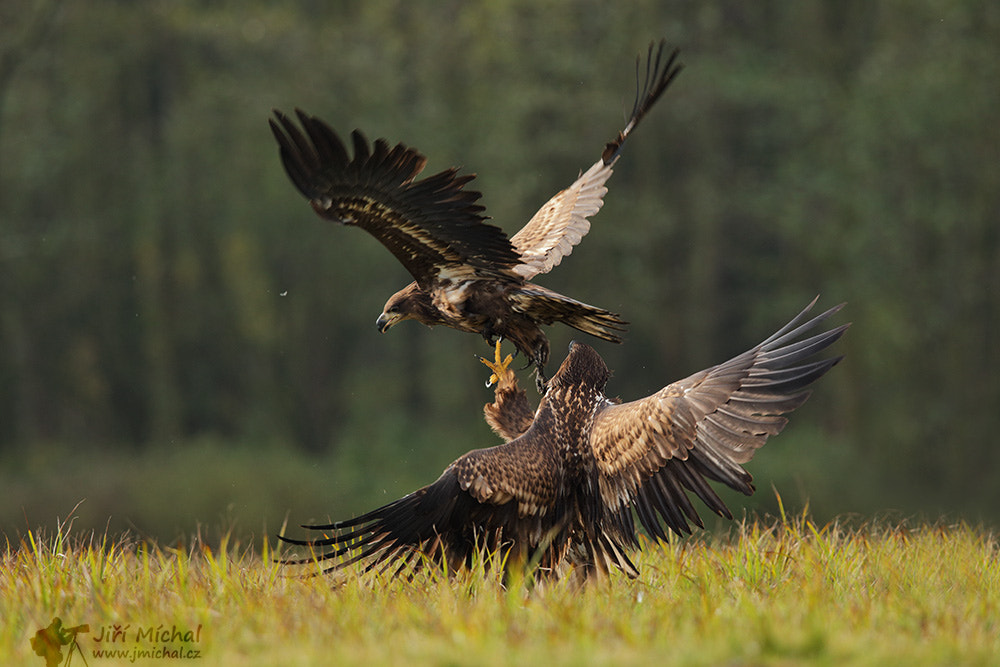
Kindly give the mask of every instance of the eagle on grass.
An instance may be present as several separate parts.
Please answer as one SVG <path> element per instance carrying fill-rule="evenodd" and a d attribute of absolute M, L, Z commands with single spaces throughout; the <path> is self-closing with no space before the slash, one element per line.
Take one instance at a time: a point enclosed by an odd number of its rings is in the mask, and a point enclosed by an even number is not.
<path fill-rule="evenodd" d="M 350 520 L 302 527 L 326 532 L 326 536 L 305 541 L 281 536 L 284 541 L 321 550 L 310 558 L 285 561 L 289 564 L 321 563 L 327 573 L 360 561 L 370 570 L 396 575 L 422 567 L 427 559 L 452 571 L 471 565 L 479 553 L 498 554 L 506 568 L 534 565 L 541 576 L 605 576 L 614 568 L 633 578 L 639 574 L 628 553 L 639 548 L 634 517 L 652 538 L 667 540 L 667 530 L 682 535 L 703 524 L 689 494 L 693 494 L 718 515 L 730 519 L 733 515 L 708 482 L 717 482 L 750 496 L 754 490 L 751 475 L 742 467 L 770 437 L 779 433 L 787 422 L 785 415 L 803 404 L 810 394 L 808 387 L 842 358 L 817 356 L 842 336 L 849 323 L 816 333 L 818 326 L 843 307 L 843 303 L 809 319 L 814 300 L 801 313 L 762 343 L 726 362 L 694 374 L 647 397 L 623 404 L 607 398 L 604 390 L 611 373 L 597 352 L 585 344 L 574 343 L 533 413 L 521 388 L 496 347 L 496 361 L 483 360 L 496 374 L 495 402 L 483 408 L 487 421 L 506 443 L 469 452 L 448 466 L 437 481 L 391 503 Z"/>
<path fill-rule="evenodd" d="M 358 129 L 351 134 L 353 158 L 339 136 L 324 122 L 297 109 L 298 124 L 277 110 L 269 123 L 280 148 L 280 156 L 288 176 L 321 217 L 367 230 L 400 261 L 415 280 L 389 298 L 376 324 L 382 333 L 401 320 L 414 319 L 428 326 L 441 325 L 482 335 L 491 345 L 497 339 L 507 339 L 536 367 L 539 390 L 545 385 L 544 367 L 549 355 L 549 343 L 540 326 L 561 322 L 598 338 L 618 343 L 627 323 L 616 313 L 589 305 L 530 282 L 536 275 L 548 272 L 562 261 L 590 229 L 588 218 L 600 209 L 608 180 L 625 141 L 680 71 L 676 50 L 667 55 L 662 41 L 656 51 L 651 44 L 643 76 L 637 59 L 637 95 L 629 121 L 613 141 L 607 144 L 600 159 L 569 187 L 556 194 L 510 239 L 500 228 L 486 222 L 478 192 L 464 188 L 475 175 L 460 175 L 455 167 L 416 181 L 427 160 L 416 150 L 380 139 L 372 146 Z"/>

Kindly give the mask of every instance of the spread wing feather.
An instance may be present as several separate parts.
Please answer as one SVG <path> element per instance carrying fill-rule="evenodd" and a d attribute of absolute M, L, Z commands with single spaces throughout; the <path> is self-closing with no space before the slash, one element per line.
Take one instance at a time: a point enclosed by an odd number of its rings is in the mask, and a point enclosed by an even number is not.
<path fill-rule="evenodd" d="M 569 187 L 552 197 L 510 241 L 521 256 L 521 262 L 514 270 L 526 280 L 547 272 L 559 264 L 590 230 L 589 218 L 597 213 L 602 206 L 607 189 L 605 185 L 611 174 L 625 140 L 660 97 L 682 68 L 676 61 L 679 51 L 675 50 L 664 60 L 665 42 L 661 42 L 654 56 L 653 45 L 649 48 L 644 79 L 640 77 L 640 60 L 636 62 L 637 78 L 636 98 L 630 118 L 615 140 L 607 144 L 600 159 L 585 172 Z"/>
<path fill-rule="evenodd" d="M 809 397 L 807 387 L 839 361 L 841 356 L 806 362 L 838 339 L 849 325 L 801 338 L 843 307 L 839 305 L 805 321 L 815 300 L 792 321 L 761 344 L 731 360 L 670 385 L 650 397 L 619 405 L 607 405 L 596 415 L 591 440 L 602 500 L 612 509 L 635 502 L 640 521 L 655 536 L 663 535 L 656 516 L 677 533 L 690 532 L 689 521 L 702 525 L 685 491 L 691 491 L 717 513 L 731 519 L 731 513 L 705 480 L 714 480 L 749 495 L 753 490 L 751 475 L 741 467 L 769 437 L 780 432 L 787 422 L 783 415 L 800 406 Z"/>
<path fill-rule="evenodd" d="M 456 460 L 451 466 L 455 471 L 462 487 L 481 503 L 504 504 L 512 500 L 516 501 L 519 515 L 524 516 L 545 514 L 553 505 L 559 492 L 561 474 L 560 461 L 554 454 L 545 424 L 545 418 L 540 416 L 524 435 L 498 446 L 472 451 Z"/>
<path fill-rule="evenodd" d="M 277 110 L 269 123 L 280 148 L 282 162 L 291 180 L 322 217 L 366 230 L 390 250 L 423 289 L 430 289 L 443 269 L 447 269 L 451 278 L 461 277 L 510 275 L 510 269 L 521 260 L 502 229 L 485 222 L 479 192 L 463 189 L 475 176 L 458 174 L 456 169 L 449 169 L 416 181 L 427 160 L 422 154 L 401 144 L 392 146 L 380 138 L 371 147 L 363 134 L 356 129 L 351 136 L 353 159 L 338 135 L 322 120 L 296 110 L 301 129 L 289 118 Z"/>
<path fill-rule="evenodd" d="M 546 273 L 559 264 L 590 230 L 589 217 L 597 213 L 603 204 L 603 196 L 608 192 L 604 184 L 612 174 L 613 160 L 609 165 L 600 160 L 584 173 L 568 188 L 557 193 L 538 211 L 524 227 L 511 238 L 511 242 L 521 255 L 521 262 L 513 269 L 527 281 L 540 273 Z"/>
<path fill-rule="evenodd" d="M 366 563 L 365 572 L 375 569 L 384 570 L 394 564 L 402 570 L 419 554 L 438 560 L 451 561 L 471 555 L 479 539 L 501 527 L 511 525 L 516 513 L 513 507 L 484 506 L 462 490 L 456 472 L 449 467 L 437 481 L 384 506 L 349 520 L 323 525 L 308 525 L 303 528 L 327 531 L 327 537 L 311 540 L 299 540 L 281 536 L 282 541 L 326 550 L 309 558 L 289 560 L 285 564 L 303 564 L 318 561 L 331 561 L 322 572 L 332 572 L 357 562 Z"/>
<path fill-rule="evenodd" d="M 349 520 L 323 525 L 302 526 L 308 529 L 330 531 L 327 537 L 311 540 L 281 539 L 293 544 L 327 549 L 311 558 L 285 561 L 291 565 L 333 560 L 324 573 L 363 561 L 367 570 L 388 568 L 395 564 L 401 571 L 412 563 L 418 553 L 455 568 L 466 562 L 480 549 L 494 551 L 504 545 L 517 544 L 531 551 L 540 547 L 546 550 L 544 561 L 554 564 L 562 557 L 562 553 L 548 553 L 549 546 L 558 549 L 565 540 L 548 542 L 554 533 L 563 529 L 563 509 L 557 501 L 559 478 L 558 462 L 540 439 L 538 427 L 513 441 L 495 447 L 471 451 L 452 463 L 437 481 L 387 505 Z"/>

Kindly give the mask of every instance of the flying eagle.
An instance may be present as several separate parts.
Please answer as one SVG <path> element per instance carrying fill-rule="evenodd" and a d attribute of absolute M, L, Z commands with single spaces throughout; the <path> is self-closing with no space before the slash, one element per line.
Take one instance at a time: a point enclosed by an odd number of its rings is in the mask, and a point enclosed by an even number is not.
<path fill-rule="evenodd" d="M 535 563 L 543 575 L 603 576 L 616 567 L 632 578 L 639 573 L 627 554 L 638 547 L 634 516 L 652 538 L 667 540 L 666 528 L 680 535 L 704 526 L 688 494 L 692 493 L 718 515 L 731 519 L 732 514 L 708 482 L 715 481 L 748 495 L 754 491 L 751 475 L 742 467 L 767 440 L 785 427 L 785 414 L 802 405 L 809 395 L 808 386 L 828 371 L 842 357 L 814 358 L 843 335 L 849 324 L 816 333 L 817 326 L 839 310 L 843 304 L 807 320 L 815 299 L 794 319 L 759 345 L 721 364 L 674 383 L 645 398 L 623 404 L 607 398 L 604 388 L 612 373 L 592 347 L 574 342 L 534 414 L 506 361 L 487 362 L 499 378 L 494 402 L 484 408 L 487 421 L 506 443 L 469 452 L 448 466 L 437 481 L 385 506 L 347 521 L 302 527 L 326 532 L 326 536 L 313 540 L 282 539 L 293 544 L 329 549 L 310 558 L 285 561 L 291 565 L 323 561 L 326 573 L 360 561 L 370 570 L 399 572 L 420 567 L 426 557 L 452 571 L 470 564 L 478 553 L 499 554 L 506 567 Z"/>
<path fill-rule="evenodd" d="M 626 139 L 680 71 L 676 50 L 665 56 L 664 42 L 654 51 L 651 44 L 643 76 L 637 59 L 637 95 L 629 121 L 613 141 L 607 144 L 600 159 L 569 187 L 553 196 L 513 238 L 485 220 L 479 192 L 464 189 L 475 175 L 461 175 L 453 168 L 416 181 L 427 160 L 421 153 L 400 143 L 393 147 L 380 138 L 372 148 L 360 130 L 352 132 L 353 159 L 337 134 L 322 120 L 296 110 L 301 128 L 278 110 L 269 122 L 280 147 L 280 156 L 290 178 L 322 218 L 365 229 L 389 249 L 415 280 L 389 298 L 376 324 L 382 333 L 401 320 L 414 319 L 428 326 L 441 325 L 482 335 L 491 345 L 498 338 L 510 340 L 537 370 L 539 389 L 544 385 L 544 367 L 549 355 L 549 342 L 540 327 L 559 321 L 595 337 L 618 343 L 626 324 L 618 314 L 586 304 L 530 282 L 531 278 L 555 268 L 591 228 L 588 219 L 600 209 L 608 180 Z"/>

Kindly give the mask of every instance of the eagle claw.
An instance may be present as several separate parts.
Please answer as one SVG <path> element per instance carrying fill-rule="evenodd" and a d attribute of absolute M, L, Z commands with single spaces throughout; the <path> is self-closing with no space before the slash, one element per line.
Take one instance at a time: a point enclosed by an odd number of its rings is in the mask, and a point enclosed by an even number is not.
<path fill-rule="evenodd" d="M 502 377 L 511 372 L 508 368 L 513 359 L 513 355 L 508 354 L 506 358 L 502 360 L 501 353 L 501 341 L 498 340 L 495 344 L 495 351 L 494 360 L 492 361 L 484 357 L 480 357 L 480 361 L 490 369 L 492 373 L 487 381 L 486 386 L 489 387 L 495 383 L 499 382 Z"/>

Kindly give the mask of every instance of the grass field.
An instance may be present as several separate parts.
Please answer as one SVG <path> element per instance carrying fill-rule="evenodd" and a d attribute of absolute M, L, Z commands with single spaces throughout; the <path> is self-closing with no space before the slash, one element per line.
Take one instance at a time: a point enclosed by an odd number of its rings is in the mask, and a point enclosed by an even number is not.
<path fill-rule="evenodd" d="M 89 665 L 134 664 L 253 665 L 294 664 L 492 664 L 867 665 L 994 665 L 1000 654 L 1000 569 L 997 536 L 966 525 L 904 525 L 873 522 L 850 526 L 837 522 L 820 527 L 803 518 L 738 522 L 729 535 L 697 537 L 659 547 L 650 545 L 636 558 L 643 575 L 635 581 L 622 576 L 580 589 L 560 584 L 529 592 L 522 588 L 502 589 L 496 576 L 478 571 L 451 578 L 427 574 L 410 583 L 348 577 L 341 586 L 319 577 L 302 579 L 283 576 L 267 545 L 199 544 L 182 550 L 76 533 L 64 525 L 49 535 L 27 533 L 19 544 L 6 544 L 0 575 L 0 664 L 45 664 L 32 650 L 31 638 L 58 616 L 65 626 L 89 625 L 76 643 Z M 94 654 L 94 650 L 121 650 L 118 659 Z M 84 663 L 74 649 L 71 664 Z"/>

